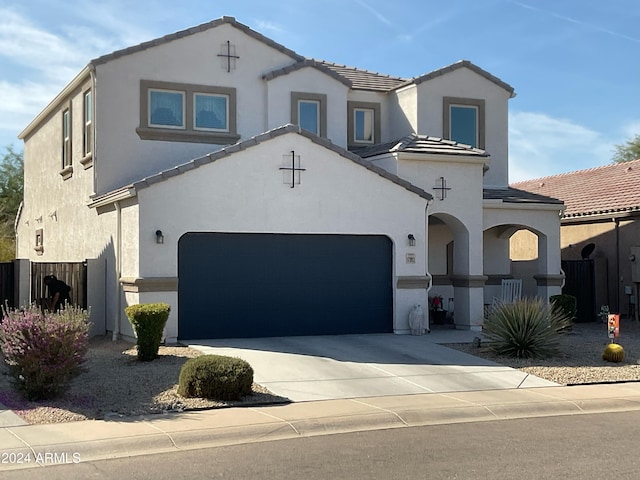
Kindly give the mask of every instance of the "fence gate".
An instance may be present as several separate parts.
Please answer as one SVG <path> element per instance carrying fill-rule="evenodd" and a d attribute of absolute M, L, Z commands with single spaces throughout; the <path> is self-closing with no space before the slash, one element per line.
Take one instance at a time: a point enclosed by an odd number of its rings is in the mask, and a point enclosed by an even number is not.
<path fill-rule="evenodd" d="M 562 293 L 575 296 L 577 301 L 577 322 L 590 322 L 596 320 L 595 275 L 594 264 L 594 260 L 571 260 L 561 262 L 561 266 L 566 275 L 565 284 Z"/>
<path fill-rule="evenodd" d="M 8 304 L 9 307 L 15 307 L 14 303 L 15 297 L 15 289 L 14 284 L 15 280 L 14 273 L 14 262 L 2 262 L 0 265 L 0 301 L 2 305 Z"/>
<path fill-rule="evenodd" d="M 46 275 L 55 275 L 57 279 L 62 281 L 71 287 L 70 295 L 72 304 L 77 305 L 85 309 L 87 308 L 87 262 L 53 263 L 41 262 L 41 263 L 31 263 L 31 302 L 42 306 L 42 301 L 47 295 L 46 287 L 43 280 Z"/>

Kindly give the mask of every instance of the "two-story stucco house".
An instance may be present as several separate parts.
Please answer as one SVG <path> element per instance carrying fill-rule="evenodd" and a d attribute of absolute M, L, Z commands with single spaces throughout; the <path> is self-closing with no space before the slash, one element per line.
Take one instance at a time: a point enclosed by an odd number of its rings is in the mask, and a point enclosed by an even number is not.
<path fill-rule="evenodd" d="M 303 57 L 231 18 L 224 18 L 94 59 L 21 133 L 25 151 L 25 200 L 17 223 L 18 257 L 33 262 L 91 261 L 88 289 L 94 319 L 115 335 L 133 335 L 122 309 L 128 304 L 165 301 L 173 307 L 166 331 L 167 340 L 238 337 L 384 332 L 409 333 L 409 313 L 416 304 L 428 311 L 428 296 L 441 293 L 459 328 L 480 329 L 484 306 L 499 292 L 500 279 L 512 276 L 508 238 L 521 228 L 534 232 L 538 239 L 538 259 L 534 290 L 527 294 L 544 297 L 561 292 L 559 233 L 560 201 L 508 188 L 508 100 L 515 95 L 512 87 L 466 60 L 408 80 Z"/>

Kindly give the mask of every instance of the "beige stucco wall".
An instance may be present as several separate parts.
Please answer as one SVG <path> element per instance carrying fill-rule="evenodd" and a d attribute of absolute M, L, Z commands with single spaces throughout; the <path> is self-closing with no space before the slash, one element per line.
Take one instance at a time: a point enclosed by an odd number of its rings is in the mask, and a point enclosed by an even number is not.
<path fill-rule="evenodd" d="M 283 75 L 266 82 L 267 94 L 267 111 L 268 118 L 266 130 L 276 128 L 292 122 L 291 113 L 291 92 L 297 92 L 326 95 L 327 101 L 326 109 L 327 121 L 327 138 L 337 145 L 347 148 L 347 96 L 348 88 L 341 82 L 311 67 L 307 67 L 288 74 Z"/>
<path fill-rule="evenodd" d="M 508 101 L 510 93 L 494 83 L 466 68 L 460 68 L 446 74 L 422 83 L 418 85 L 419 106 L 418 117 L 418 133 L 442 137 L 444 132 L 443 123 L 443 98 L 447 96 L 485 100 L 485 150 L 491 155 L 490 168 L 483 180 L 485 186 L 508 186 Z"/>
<path fill-rule="evenodd" d="M 389 236 L 394 244 L 394 276 L 424 276 L 426 271 L 425 214 L 426 200 L 378 175 L 294 133 L 289 133 L 245 150 L 139 191 L 140 215 L 140 277 L 173 277 L 177 275 L 178 241 L 185 232 L 246 232 L 375 234 Z M 415 303 L 421 303 L 426 310 L 426 289 L 412 290 L 395 290 L 394 331 L 402 333 L 408 331 L 408 312 Z M 302 183 L 293 188 L 283 182 L 283 154 L 288 156 L 291 149 L 301 155 Z M 177 335 L 177 308 L 171 315 L 167 333 L 169 337 Z M 165 237 L 165 243 L 158 246 L 152 233 L 161 228 Z M 416 247 L 410 247 L 406 238 L 410 232 L 416 236 Z M 415 263 L 406 263 L 407 253 L 415 255 Z"/>
<path fill-rule="evenodd" d="M 295 62 L 292 58 L 245 34 L 231 25 L 224 24 L 218 27 L 112 60 L 97 67 L 98 89 L 96 97 L 97 149 L 98 193 L 115 188 L 217 149 L 217 145 L 194 143 L 141 140 L 136 133 L 140 120 L 140 79 L 237 88 L 237 118 L 238 132 L 243 140 L 267 130 L 265 83 L 261 76 L 271 71 Z M 240 56 L 231 72 L 221 66 L 220 45 L 227 41 L 236 46 L 236 54 Z"/>

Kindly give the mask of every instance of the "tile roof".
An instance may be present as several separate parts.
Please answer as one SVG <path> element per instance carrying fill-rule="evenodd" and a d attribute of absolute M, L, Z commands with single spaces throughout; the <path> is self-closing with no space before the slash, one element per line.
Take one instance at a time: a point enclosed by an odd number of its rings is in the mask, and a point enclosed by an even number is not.
<path fill-rule="evenodd" d="M 261 77 L 265 80 L 270 80 L 306 67 L 312 67 L 326 74 L 339 81 L 348 87 L 352 88 L 352 83 L 348 78 L 337 73 L 333 70 L 328 68 L 324 63 L 311 59 L 304 59 L 304 60 L 282 68 L 270 72 Z"/>
<path fill-rule="evenodd" d="M 199 167 L 230 155 L 236 152 L 250 148 L 270 139 L 289 133 L 296 133 L 305 137 L 313 142 L 330 150 L 374 173 L 427 200 L 434 198 L 430 193 L 391 173 L 334 144 L 330 140 L 322 138 L 295 125 L 287 124 L 238 143 L 220 149 L 207 155 L 197 158 L 185 163 L 144 178 L 129 185 L 101 194 L 92 196 L 89 206 L 93 207 L 102 206 L 126 198 L 135 196 L 137 191 Z"/>
<path fill-rule="evenodd" d="M 499 188 L 491 189 L 487 188 L 483 189 L 483 200 L 501 200 L 505 203 L 533 203 L 556 204 L 561 205 L 563 202 L 559 199 L 514 188 L 509 187 L 505 188 Z"/>
<path fill-rule="evenodd" d="M 640 211 L 640 159 L 634 161 L 609 165 L 551 176 L 512 184 L 516 188 L 538 194 L 552 196 L 563 200 L 566 206 L 563 218 L 567 219 L 589 217 L 606 215 L 610 216 L 621 215 Z"/>
<path fill-rule="evenodd" d="M 509 93 L 511 98 L 516 96 L 514 88 L 505 82 L 479 67 L 468 60 L 461 60 L 454 63 L 406 81 L 404 84 L 400 85 L 395 88 L 400 88 L 412 84 L 418 84 L 446 74 L 461 68 L 467 68 L 490 81 L 503 88 Z"/>
<path fill-rule="evenodd" d="M 304 58 L 293 51 L 276 42 L 245 25 L 237 21 L 234 17 L 228 16 L 224 16 L 218 19 L 193 27 L 170 34 L 133 46 L 113 52 L 91 60 L 90 65 L 99 65 L 120 57 L 148 49 L 175 40 L 211 29 L 223 24 L 229 24 L 242 31 L 248 35 L 301 62 Z"/>
<path fill-rule="evenodd" d="M 408 79 L 383 74 L 353 67 L 342 65 L 321 60 L 313 60 L 331 70 L 340 76 L 347 79 L 352 85 L 352 89 L 386 92 L 390 91 L 405 83 Z"/>
<path fill-rule="evenodd" d="M 460 155 L 480 157 L 487 157 L 490 155 L 486 151 L 453 141 L 431 136 L 419 135 L 413 133 L 401 139 L 388 142 L 368 147 L 364 147 L 351 150 L 362 158 L 372 157 L 378 155 L 398 152 L 443 155 Z"/>

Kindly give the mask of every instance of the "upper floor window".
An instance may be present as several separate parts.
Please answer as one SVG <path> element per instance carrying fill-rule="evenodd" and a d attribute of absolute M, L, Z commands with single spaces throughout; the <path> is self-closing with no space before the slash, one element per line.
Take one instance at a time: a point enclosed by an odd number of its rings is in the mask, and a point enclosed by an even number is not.
<path fill-rule="evenodd" d="M 380 103 L 356 102 L 349 101 L 347 106 L 348 114 L 348 142 L 350 147 L 372 144 L 380 141 Z"/>
<path fill-rule="evenodd" d="M 229 98 L 227 95 L 216 95 L 196 93 L 194 96 L 194 128 L 200 130 L 208 130 L 228 132 L 229 128 L 228 120 Z"/>
<path fill-rule="evenodd" d="M 62 116 L 62 168 L 69 167 L 72 163 L 71 136 L 71 110 L 72 109 L 68 108 L 63 111 Z"/>
<path fill-rule="evenodd" d="M 92 133 L 92 94 L 90 89 L 89 91 L 85 92 L 83 98 L 84 124 L 83 147 L 83 154 L 85 157 L 92 152 L 92 143 L 93 138 Z"/>
<path fill-rule="evenodd" d="M 236 88 L 141 80 L 140 127 L 136 130 L 140 138 L 148 140 L 178 141 L 220 144 L 234 143 L 241 137 L 237 134 L 236 119 Z"/>
<path fill-rule="evenodd" d="M 473 147 L 485 149 L 485 101 L 482 99 L 475 99 L 448 97 L 444 97 L 443 102 L 443 137 L 457 142 L 469 145 Z"/>
<path fill-rule="evenodd" d="M 185 129 L 185 107 L 185 92 L 165 90 L 149 89 L 148 92 L 149 97 L 148 106 L 149 127 L 172 128 Z"/>
<path fill-rule="evenodd" d="M 326 95 L 300 92 L 291 92 L 291 120 L 293 124 L 297 124 L 302 128 L 315 134 L 321 137 L 326 137 L 327 123 L 326 100 Z"/>

